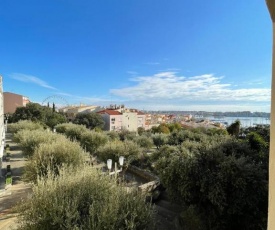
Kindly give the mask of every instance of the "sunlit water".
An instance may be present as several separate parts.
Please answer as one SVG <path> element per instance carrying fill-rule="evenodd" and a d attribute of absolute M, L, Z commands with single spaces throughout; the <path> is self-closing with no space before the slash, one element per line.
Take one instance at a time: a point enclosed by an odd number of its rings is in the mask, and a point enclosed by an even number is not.
<path fill-rule="evenodd" d="M 249 127 L 257 125 L 270 125 L 270 119 L 265 117 L 217 117 L 206 117 L 203 119 L 212 120 L 218 122 L 224 123 L 228 125 L 232 124 L 233 123 L 237 120 L 240 120 L 242 128 L 243 127 Z"/>

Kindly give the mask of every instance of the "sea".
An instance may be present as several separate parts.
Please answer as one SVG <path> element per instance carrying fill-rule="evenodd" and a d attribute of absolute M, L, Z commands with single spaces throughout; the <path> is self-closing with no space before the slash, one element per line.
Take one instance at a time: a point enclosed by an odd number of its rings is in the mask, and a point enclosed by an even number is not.
<path fill-rule="evenodd" d="M 225 124 L 227 126 L 231 125 L 233 123 L 237 120 L 239 120 L 241 123 L 241 127 L 252 127 L 258 125 L 270 125 L 270 119 L 265 117 L 224 117 L 226 116 L 221 117 L 217 117 L 209 116 L 210 117 L 205 117 L 202 119 L 206 119 L 211 121 L 218 122 Z"/>

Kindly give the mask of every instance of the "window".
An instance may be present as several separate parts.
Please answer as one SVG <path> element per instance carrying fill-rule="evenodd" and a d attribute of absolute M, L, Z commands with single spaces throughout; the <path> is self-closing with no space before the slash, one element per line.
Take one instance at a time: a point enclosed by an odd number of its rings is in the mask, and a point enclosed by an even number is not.
<path fill-rule="evenodd" d="M 111 129 L 114 130 L 115 130 L 115 126 L 112 126 Z"/>
<path fill-rule="evenodd" d="M 115 120 L 115 118 L 111 118 L 111 121 L 114 122 Z"/>

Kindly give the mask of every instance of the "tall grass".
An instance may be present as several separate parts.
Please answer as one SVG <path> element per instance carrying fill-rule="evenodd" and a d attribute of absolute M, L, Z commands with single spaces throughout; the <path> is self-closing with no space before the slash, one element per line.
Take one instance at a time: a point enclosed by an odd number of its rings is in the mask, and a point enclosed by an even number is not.
<path fill-rule="evenodd" d="M 134 192 L 128 192 L 108 176 L 104 175 L 92 168 L 85 166 L 77 168 L 64 168 L 59 171 L 59 177 L 50 172 L 47 178 L 41 178 L 33 189 L 33 193 L 32 198 L 21 204 L 17 209 L 19 212 L 20 229 L 25 230 L 55 230 L 72 229 L 95 230 L 107 229 L 112 230 L 122 229 L 139 230 L 154 229 L 154 209 L 150 204 L 146 204 L 144 195 Z"/>

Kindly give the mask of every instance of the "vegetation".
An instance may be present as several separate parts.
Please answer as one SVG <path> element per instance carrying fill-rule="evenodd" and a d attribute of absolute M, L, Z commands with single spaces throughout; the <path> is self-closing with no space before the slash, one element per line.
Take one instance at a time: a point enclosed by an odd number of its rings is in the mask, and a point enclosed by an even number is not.
<path fill-rule="evenodd" d="M 241 124 L 239 120 L 237 120 L 228 127 L 227 128 L 228 133 L 231 135 L 238 137 L 240 132 L 240 128 Z"/>
<path fill-rule="evenodd" d="M 60 123 L 63 123 L 67 121 L 66 117 L 62 114 L 59 113 L 54 110 L 56 109 L 52 109 L 46 106 L 41 106 L 40 104 L 36 103 L 29 103 L 24 107 L 18 107 L 13 115 L 9 117 L 9 121 L 12 122 L 17 122 L 21 120 L 27 120 L 41 123 L 41 124 L 49 126 L 51 128 Z"/>
<path fill-rule="evenodd" d="M 82 147 L 105 163 L 108 158 L 118 162 L 119 155 L 126 157 L 128 164 L 132 164 L 152 170 L 161 178 L 161 182 L 166 188 L 171 199 L 182 206 L 181 225 L 189 229 L 214 230 L 240 230 L 245 229 L 254 230 L 266 228 L 267 212 L 268 178 L 269 130 L 267 126 L 242 129 L 239 120 L 232 124 L 227 130 L 198 128 L 186 130 L 175 125 L 162 125 L 162 129 L 152 128 L 151 132 L 139 129 L 139 134 L 124 130 L 120 133 L 112 132 L 98 132 L 89 130 L 83 125 L 67 123 L 56 125 L 56 131 L 65 135 L 68 139 L 58 134 L 43 132 L 43 126 L 22 121 L 17 124 L 12 124 L 9 128 L 15 133 L 14 137 L 20 144 L 26 154 L 31 157 L 27 164 L 25 178 L 29 181 L 37 182 L 33 200 L 21 206 L 20 210 L 23 229 L 100 229 L 104 226 L 111 229 L 151 229 L 152 217 L 152 208 L 144 204 L 144 197 L 134 194 L 139 202 L 131 200 L 133 195 L 124 194 L 124 190 L 107 177 L 103 177 L 96 172 L 83 166 L 84 159 L 86 155 Z M 74 167 L 75 173 L 68 169 L 68 164 Z M 50 190 L 49 194 L 40 190 Z M 22 130 L 25 126 L 29 130 Z M 118 201 L 124 199 L 126 203 Z M 117 191 L 122 192 L 121 197 Z M 108 192 L 111 187 L 113 192 Z M 84 174 L 89 175 L 85 179 Z"/>
<path fill-rule="evenodd" d="M 95 154 L 97 150 L 100 146 L 104 146 L 107 142 L 108 141 L 108 137 L 106 134 L 93 131 L 87 131 L 82 134 L 80 140 L 81 146 L 91 154 Z"/>
<path fill-rule="evenodd" d="M 121 185 L 117 185 L 116 181 L 94 169 L 89 167 L 81 166 L 81 167 L 72 169 L 64 168 L 60 170 L 58 177 L 50 173 L 47 178 L 41 178 L 33 189 L 33 194 L 31 198 L 18 207 L 20 222 L 20 229 L 44 230 L 53 229 L 84 229 L 91 230 L 106 229 L 115 230 L 120 229 L 139 230 L 154 229 L 154 222 L 153 217 L 154 211 L 151 205 L 145 203 L 145 197 L 141 193 L 133 192 L 128 192 Z"/>
<path fill-rule="evenodd" d="M 43 126 L 39 123 L 34 122 L 27 120 L 22 120 L 16 123 L 13 123 L 8 125 L 8 132 L 12 133 L 16 133 L 21 130 L 36 130 L 38 129 L 43 130 Z"/>
<path fill-rule="evenodd" d="M 70 165 L 75 167 L 83 164 L 87 156 L 83 150 L 77 142 L 73 142 L 62 136 L 61 136 L 56 140 L 50 143 L 52 144 L 46 143 L 42 143 L 35 149 L 34 153 L 31 158 L 27 161 L 24 172 L 24 179 L 27 181 L 36 182 L 38 178 L 48 176 L 48 173 L 51 172 L 55 175 L 58 175 L 60 170 L 62 166 Z"/>
<path fill-rule="evenodd" d="M 156 165 L 156 169 L 161 178 L 162 182 L 167 189 L 172 199 L 184 208 L 182 215 L 182 224 L 188 226 L 192 229 L 204 229 L 208 230 L 223 229 L 266 229 L 267 207 L 267 196 L 268 188 L 267 179 L 268 151 L 267 144 L 259 134 L 250 133 L 245 140 L 239 140 L 234 137 L 230 137 L 227 135 L 211 135 L 203 133 L 198 133 L 197 130 L 187 132 L 180 145 L 176 134 L 170 135 L 170 143 L 172 139 L 174 147 L 168 146 L 163 146 L 153 155 L 153 159 L 157 159 Z"/>
<path fill-rule="evenodd" d="M 34 130 L 23 129 L 14 134 L 14 135 L 13 139 L 19 144 L 22 149 L 23 153 L 27 156 L 31 156 L 34 154 L 35 150 L 41 143 L 45 143 L 50 144 L 54 141 L 61 137 L 58 135 L 51 132 L 46 132 L 42 129 Z"/>
<path fill-rule="evenodd" d="M 104 121 L 102 117 L 98 114 L 93 112 L 91 113 L 78 113 L 73 121 L 73 123 L 83 125 L 87 128 L 89 129 L 93 129 L 97 128 L 102 129 L 104 126 Z"/>
<path fill-rule="evenodd" d="M 81 139 L 82 134 L 88 131 L 88 130 L 84 125 L 80 125 L 69 123 L 63 123 L 65 124 L 60 124 L 56 126 L 56 132 L 58 133 L 62 133 L 66 135 L 66 136 L 72 140 L 75 140 L 80 141 Z"/>
<path fill-rule="evenodd" d="M 107 159 L 111 159 L 114 161 L 118 162 L 119 156 L 123 156 L 126 158 L 128 163 L 138 158 L 138 157 L 141 153 L 141 151 L 139 147 L 135 142 L 127 140 L 123 142 L 115 140 L 116 141 L 111 141 L 106 144 L 107 145 L 102 146 L 98 149 L 96 155 L 97 153 L 98 158 L 104 162 L 108 161 L 107 160 Z"/>

